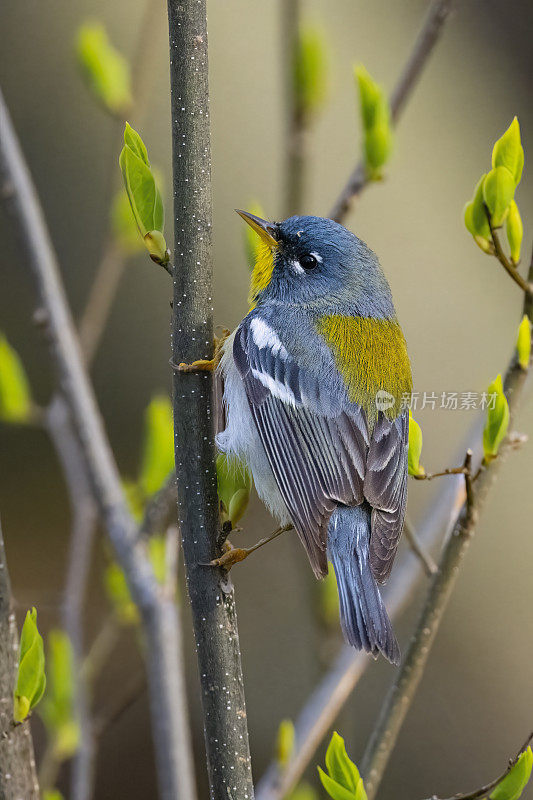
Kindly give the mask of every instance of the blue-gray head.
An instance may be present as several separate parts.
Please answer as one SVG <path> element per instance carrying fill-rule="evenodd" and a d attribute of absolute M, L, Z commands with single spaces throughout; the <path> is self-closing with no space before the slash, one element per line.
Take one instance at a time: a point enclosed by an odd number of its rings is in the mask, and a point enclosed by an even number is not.
<path fill-rule="evenodd" d="M 394 316 L 394 311 L 389 287 L 376 256 L 370 248 L 346 228 L 332 220 L 313 216 L 294 216 L 278 223 L 271 223 L 239 210 L 240 215 L 258 233 L 264 245 L 259 254 L 252 278 L 252 301 L 261 304 L 274 300 L 297 305 L 315 304 L 333 306 L 337 311 L 365 316 Z"/>

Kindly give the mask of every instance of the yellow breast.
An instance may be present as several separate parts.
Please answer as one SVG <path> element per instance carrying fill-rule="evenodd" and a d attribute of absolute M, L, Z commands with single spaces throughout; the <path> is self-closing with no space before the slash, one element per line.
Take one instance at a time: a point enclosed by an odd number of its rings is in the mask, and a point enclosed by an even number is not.
<path fill-rule="evenodd" d="M 350 401 L 358 404 L 364 409 L 371 425 L 376 420 L 378 407 L 391 418 L 398 417 L 403 403 L 410 395 L 412 388 L 411 372 L 405 339 L 398 323 L 394 320 L 354 317 L 339 315 L 326 315 L 319 320 L 318 329 L 332 350 L 337 367 L 343 378 Z M 379 392 L 378 406 L 375 403 Z"/>

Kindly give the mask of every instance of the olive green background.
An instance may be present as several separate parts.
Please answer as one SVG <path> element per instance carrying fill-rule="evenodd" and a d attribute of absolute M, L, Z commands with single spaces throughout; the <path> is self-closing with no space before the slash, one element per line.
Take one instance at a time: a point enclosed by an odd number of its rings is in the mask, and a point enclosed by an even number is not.
<path fill-rule="evenodd" d="M 460 2 L 403 118 L 385 183 L 369 187 L 346 223 L 378 253 L 390 282 L 409 347 L 416 387 L 420 392 L 482 391 L 508 361 L 520 315 L 521 295 L 496 262 L 477 249 L 462 225 L 462 208 L 481 172 L 488 169 L 492 144 L 517 113 L 526 151 L 526 170 L 517 197 L 525 223 L 525 258 L 531 243 L 533 212 L 530 156 L 533 151 L 531 3 L 472 0 Z M 465 791 L 498 775 L 532 726 L 532 612 L 533 508 L 531 444 L 511 456 L 490 498 L 382 788 L 382 800 L 404 800 Z M 77 26 L 88 17 L 104 20 L 115 43 L 126 53 L 133 52 L 144 2 L 2 0 L 1 84 L 42 200 L 75 315 L 81 311 L 97 264 L 106 228 L 110 185 L 116 174 L 120 127 L 97 107 L 76 73 L 72 45 Z M 259 200 L 272 219 L 283 214 L 284 103 L 279 0 L 211 0 L 209 7 L 212 126 L 216 322 L 232 328 L 246 312 L 248 269 L 244 257 L 242 223 L 232 210 Z M 280 718 L 295 716 L 323 670 L 313 609 L 316 594 L 304 552 L 289 534 L 234 569 L 255 778 L 268 763 Z M 314 1 L 303 4 L 309 17 L 324 24 L 330 50 L 330 90 L 327 106 L 310 134 L 307 213 L 326 214 L 359 154 L 360 136 L 352 67 L 359 60 L 389 89 L 405 59 L 427 4 L 423 2 Z M 44 630 L 57 624 L 70 520 L 64 488 L 52 449 L 43 433 L 0 427 L 0 509 L 19 617 L 35 603 Z M 105 421 L 123 475 L 134 474 L 138 464 L 143 411 L 154 392 L 169 389 L 169 280 L 144 254 L 129 264 L 92 373 Z M 6 220 L 0 217 L 0 328 L 22 356 L 37 400 L 45 403 L 55 382 L 48 352 L 31 322 L 35 296 L 24 263 L 19 260 Z M 103 739 L 98 760 L 96 800 L 156 797 L 146 697 L 141 698 Z M 153 13 L 144 41 L 150 52 L 149 98 L 140 128 L 152 158 L 170 187 L 168 73 L 164 5 L 152 2 Z M 337 723 L 352 755 L 358 761 L 394 668 L 380 661 L 373 664 Z M 433 471 L 455 463 L 459 445 L 476 412 L 425 409 L 416 413 L 424 432 L 424 465 Z M 100 708 L 141 665 L 133 637 L 125 632 L 104 676 L 95 701 Z M 202 799 L 207 797 L 194 648 L 184 602 L 189 700 Z M 102 546 L 98 544 L 87 608 L 88 636 L 92 638 L 107 608 L 101 584 Z M 250 543 L 273 529 L 267 513 L 255 499 L 245 518 L 242 540 Z M 416 522 L 438 486 L 436 482 L 410 485 L 409 513 Z M 403 647 L 423 593 L 397 627 Z M 533 432 L 533 404 L 530 396 L 519 419 L 519 430 Z M 38 718 L 34 723 L 38 755 L 42 750 L 42 729 Z"/>

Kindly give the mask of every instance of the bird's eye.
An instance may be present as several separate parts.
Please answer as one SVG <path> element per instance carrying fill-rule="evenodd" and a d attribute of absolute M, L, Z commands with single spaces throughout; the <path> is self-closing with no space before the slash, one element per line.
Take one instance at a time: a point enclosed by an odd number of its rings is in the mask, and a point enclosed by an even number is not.
<path fill-rule="evenodd" d="M 315 268 L 318 262 L 317 259 L 314 255 L 310 254 L 304 254 L 299 260 L 301 265 L 305 270 L 309 270 Z"/>

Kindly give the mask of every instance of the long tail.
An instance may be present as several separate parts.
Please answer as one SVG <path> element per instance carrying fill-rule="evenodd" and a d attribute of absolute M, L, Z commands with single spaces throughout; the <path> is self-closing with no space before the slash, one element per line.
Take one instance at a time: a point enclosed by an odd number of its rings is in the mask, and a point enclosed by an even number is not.
<path fill-rule="evenodd" d="M 392 664 L 398 664 L 400 660 L 400 650 L 369 563 L 370 517 L 370 508 L 363 506 L 354 507 L 339 507 L 332 514 L 328 529 L 328 556 L 334 567 L 339 592 L 341 624 L 345 639 L 357 649 L 362 649 L 376 656 L 380 651 Z"/>

